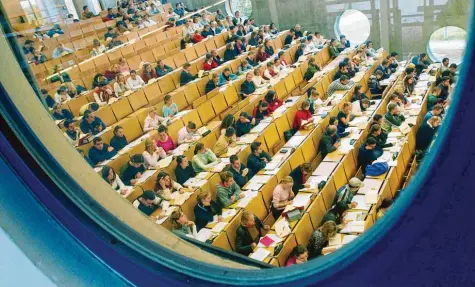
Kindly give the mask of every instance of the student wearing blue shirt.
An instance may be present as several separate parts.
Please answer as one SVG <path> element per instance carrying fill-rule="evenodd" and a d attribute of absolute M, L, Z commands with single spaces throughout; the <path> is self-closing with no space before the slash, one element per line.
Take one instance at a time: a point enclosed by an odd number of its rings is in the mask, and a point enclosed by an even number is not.
<path fill-rule="evenodd" d="M 343 47 L 343 51 L 346 48 L 350 48 L 351 46 L 350 41 L 346 39 L 346 36 L 344 35 L 340 35 L 340 42 Z"/>
<path fill-rule="evenodd" d="M 83 116 L 83 118 L 80 123 L 80 128 L 82 133 L 86 134 L 90 134 L 94 135 L 97 134 L 106 128 L 106 126 L 99 117 L 92 115 L 92 113 L 88 111 L 86 111 Z"/>
<path fill-rule="evenodd" d="M 251 153 L 248 158 L 247 162 L 247 166 L 249 170 L 248 177 L 250 179 L 262 169 L 265 168 L 266 164 L 272 160 L 269 154 L 266 153 L 262 148 L 262 143 L 258 141 L 256 141 L 251 144 Z"/>
<path fill-rule="evenodd" d="M 33 46 L 34 44 L 35 43 L 31 40 L 26 40 L 23 47 L 22 48 L 24 54 L 27 55 L 30 53 L 32 53 L 33 55 L 34 50 L 35 50 Z"/>
<path fill-rule="evenodd" d="M 194 209 L 195 221 L 197 231 L 205 227 L 208 223 L 213 221 L 216 214 L 218 217 L 218 221 L 222 221 L 222 207 L 211 199 L 211 195 L 206 191 L 202 191 L 197 197 L 197 203 Z"/>
<path fill-rule="evenodd" d="M 220 75 L 219 79 L 218 86 L 222 86 L 226 84 L 228 82 L 237 79 L 237 75 L 231 73 L 231 72 L 230 68 L 226 67 Z"/>
<path fill-rule="evenodd" d="M 266 39 L 264 43 L 264 49 L 266 54 L 270 56 L 273 56 L 274 54 L 274 49 L 271 45 L 271 41 L 270 39 Z"/>
<path fill-rule="evenodd" d="M 253 73 L 251 72 L 247 72 L 245 82 L 244 80 L 241 84 L 241 93 L 240 91 L 241 96 L 243 99 L 255 92 L 256 88 L 254 81 L 252 80 L 253 78 Z"/>
<path fill-rule="evenodd" d="M 162 60 L 161 59 L 157 61 L 157 65 L 155 69 L 156 73 L 158 77 L 162 77 L 169 73 L 173 71 L 173 68 L 170 67 L 164 64 Z"/>
<path fill-rule="evenodd" d="M 119 125 L 117 125 L 116 127 L 115 125 L 114 132 L 113 130 L 114 135 L 110 141 L 110 146 L 111 146 L 117 151 L 121 150 L 122 149 L 129 144 L 125 136 L 123 127 Z"/>
<path fill-rule="evenodd" d="M 181 74 L 180 75 L 180 84 L 181 86 L 185 85 L 190 82 L 197 78 L 197 75 L 193 76 L 190 71 L 191 71 L 191 64 L 187 62 L 183 66 L 183 70 Z"/>
<path fill-rule="evenodd" d="M 285 46 L 290 45 L 295 38 L 295 31 L 294 29 L 290 29 L 290 30 L 284 41 L 284 44 Z"/>
<path fill-rule="evenodd" d="M 207 94 L 213 90 L 218 87 L 219 80 L 219 76 L 217 74 L 213 73 L 212 75 L 211 73 L 211 78 L 207 83 L 205 87 L 205 93 Z"/>
<path fill-rule="evenodd" d="M 444 111 L 444 109 L 442 105 L 438 104 L 436 104 L 432 109 L 431 111 L 427 112 L 423 119 L 422 124 L 423 125 L 431 118 L 434 116 L 436 116 L 441 117 L 441 116 Z"/>
<path fill-rule="evenodd" d="M 175 116 L 178 112 L 178 108 L 176 104 L 172 100 L 172 96 L 170 95 L 166 95 L 164 99 L 164 106 L 162 107 L 163 117 L 171 117 Z"/>
<path fill-rule="evenodd" d="M 389 67 L 389 61 L 386 59 L 384 59 L 381 63 L 376 69 L 376 71 L 381 71 L 383 74 L 382 80 L 386 79 L 390 78 L 391 74 L 391 71 Z"/>
<path fill-rule="evenodd" d="M 202 36 L 206 38 L 209 36 L 215 36 L 215 35 L 214 31 L 211 30 L 209 25 L 205 25 L 202 32 L 201 33 Z"/>
<path fill-rule="evenodd" d="M 247 183 L 248 179 L 247 174 L 248 176 L 249 170 L 244 164 L 240 162 L 239 157 L 236 155 L 232 155 L 230 158 L 230 162 L 229 171 L 233 174 L 233 178 L 237 185 L 241 188 Z"/>
<path fill-rule="evenodd" d="M 117 154 L 117 151 L 112 147 L 104 143 L 101 137 L 95 137 L 93 140 L 93 146 L 90 148 L 89 153 L 89 158 L 94 165 L 96 165 L 101 162 L 107 160 L 111 158 Z"/>
<path fill-rule="evenodd" d="M 53 35 L 60 35 L 64 34 L 64 33 L 59 24 L 54 24 L 52 28 L 47 32 L 47 35 L 51 38 L 55 36 Z"/>
<path fill-rule="evenodd" d="M 237 55 L 234 49 L 233 44 L 234 43 L 228 43 L 227 42 L 226 47 L 224 54 L 224 62 L 227 62 L 236 59 Z"/>
<path fill-rule="evenodd" d="M 360 147 L 358 154 L 358 163 L 362 168 L 363 174 L 367 173 L 366 172 L 366 167 L 371 164 L 378 158 L 378 154 L 373 151 L 376 147 L 376 140 L 373 138 L 368 138 L 366 142 Z"/>
<path fill-rule="evenodd" d="M 249 133 L 253 126 L 253 124 L 252 117 L 251 117 L 245 112 L 241 112 L 241 113 L 238 119 L 235 124 L 236 136 L 239 137 Z"/>

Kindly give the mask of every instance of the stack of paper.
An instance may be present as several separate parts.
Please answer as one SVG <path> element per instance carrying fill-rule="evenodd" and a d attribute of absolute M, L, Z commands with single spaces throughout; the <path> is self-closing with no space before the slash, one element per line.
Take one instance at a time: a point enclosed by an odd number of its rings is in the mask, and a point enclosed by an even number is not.
<path fill-rule="evenodd" d="M 259 134 L 263 132 L 269 125 L 270 124 L 262 121 L 260 123 L 253 128 L 251 129 L 250 133 L 255 133 Z"/>
<path fill-rule="evenodd" d="M 223 210 L 222 214 L 222 218 L 224 219 L 235 216 L 237 212 L 236 211 L 235 209 L 226 209 L 224 210 Z"/>
<path fill-rule="evenodd" d="M 363 212 L 359 211 L 349 211 L 351 212 L 347 212 L 344 218 L 344 220 L 349 221 L 360 221 L 364 219 L 364 217 Z"/>
<path fill-rule="evenodd" d="M 257 250 L 250 255 L 248 256 L 251 258 L 260 261 L 262 261 L 270 255 L 270 251 L 267 250 L 263 248 L 258 248 Z"/>
<path fill-rule="evenodd" d="M 236 154 L 241 150 L 240 146 L 236 146 L 234 147 L 228 147 L 228 152 L 227 150 L 226 156 L 229 157 Z"/>
<path fill-rule="evenodd" d="M 365 222 L 363 221 L 354 221 L 347 223 L 345 227 L 341 230 L 341 233 L 362 233 L 364 232 L 364 228 Z"/>
<path fill-rule="evenodd" d="M 258 134 L 250 134 L 250 133 L 240 137 L 239 142 L 238 140 L 237 144 L 250 144 L 254 142 L 258 137 Z"/>
<path fill-rule="evenodd" d="M 240 199 L 237 205 L 237 207 L 241 208 L 245 208 L 249 203 L 252 198 L 250 197 L 245 197 L 241 199 Z"/>
<path fill-rule="evenodd" d="M 163 169 L 164 168 L 168 167 L 172 161 L 173 160 L 173 156 L 167 156 L 167 157 L 163 159 L 158 162 L 158 167 Z"/>
<path fill-rule="evenodd" d="M 243 189 L 248 190 L 259 190 L 263 185 L 263 184 L 255 182 L 256 181 L 249 181 L 243 188 Z"/>
<path fill-rule="evenodd" d="M 212 229 L 211 231 L 216 234 L 220 233 L 226 226 L 229 223 L 225 222 L 218 222 Z"/>
<path fill-rule="evenodd" d="M 358 235 L 344 235 L 342 242 L 343 245 L 345 245 L 349 243 L 355 239 L 358 238 Z"/>
<path fill-rule="evenodd" d="M 192 188 L 195 188 L 200 187 L 206 184 L 208 182 L 205 180 L 194 178 L 189 178 L 184 184 L 184 186 Z"/>
<path fill-rule="evenodd" d="M 206 242 L 211 236 L 212 234 L 212 230 L 207 228 L 202 228 L 197 234 L 196 239 L 202 242 Z"/>
<path fill-rule="evenodd" d="M 334 246 L 341 245 L 342 243 L 342 234 L 337 233 L 336 235 L 330 238 L 329 237 L 329 241 L 328 245 L 330 246 Z"/>
<path fill-rule="evenodd" d="M 292 202 L 292 205 L 296 207 L 305 207 L 308 203 L 309 202 L 311 197 L 313 194 L 311 193 L 299 192 L 295 197 Z"/>
<path fill-rule="evenodd" d="M 267 234 L 267 235 L 263 237 L 259 240 L 259 244 L 256 246 L 262 248 L 268 247 L 273 248 L 279 243 L 282 242 L 282 239 L 278 236 L 275 234 Z"/>
<path fill-rule="evenodd" d="M 149 178 L 157 171 L 154 170 L 146 170 L 139 179 L 138 178 L 137 184 L 141 184 L 143 183 Z"/>
<path fill-rule="evenodd" d="M 367 211 L 370 209 L 371 205 L 372 204 L 367 203 L 365 197 L 365 195 L 356 194 L 353 198 L 352 201 L 357 203 L 357 206 L 353 209 L 359 210 L 363 210 Z"/>
<path fill-rule="evenodd" d="M 281 238 L 284 238 L 288 236 L 291 232 L 290 226 L 289 223 L 286 218 L 281 218 L 281 219 L 276 222 L 275 221 L 274 228 L 275 230 L 277 235 Z"/>
<path fill-rule="evenodd" d="M 195 178 L 200 179 L 205 179 L 211 174 L 208 172 L 202 172 L 198 173 L 195 177 Z"/>
<path fill-rule="evenodd" d="M 190 192 L 186 192 L 184 193 L 178 193 L 175 197 L 174 201 L 174 205 L 182 206 L 181 205 L 194 193 Z"/>

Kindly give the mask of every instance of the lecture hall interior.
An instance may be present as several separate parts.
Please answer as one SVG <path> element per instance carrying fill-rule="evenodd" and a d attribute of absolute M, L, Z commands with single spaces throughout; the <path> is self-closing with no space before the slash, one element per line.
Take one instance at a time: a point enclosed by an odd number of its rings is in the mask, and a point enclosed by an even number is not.
<path fill-rule="evenodd" d="M 431 149 L 446 115 L 451 113 L 452 92 L 456 86 L 467 40 L 470 0 L 178 0 L 8 0 L 1 0 L 3 18 L 1 47 L 3 59 L 2 87 L 50 156 L 76 184 L 65 186 L 64 195 L 100 225 L 114 232 L 119 228 L 189 259 L 230 268 L 256 270 L 289 268 L 341 254 L 385 216 L 417 174 L 420 165 Z M 131 246 L 137 243 L 132 239 L 120 241 Z"/>

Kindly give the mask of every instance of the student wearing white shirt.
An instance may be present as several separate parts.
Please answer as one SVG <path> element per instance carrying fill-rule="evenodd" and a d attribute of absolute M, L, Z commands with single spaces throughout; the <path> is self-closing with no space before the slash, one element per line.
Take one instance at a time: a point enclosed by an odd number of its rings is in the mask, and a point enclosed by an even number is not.
<path fill-rule="evenodd" d="M 130 76 L 127 80 L 127 83 L 132 90 L 135 91 L 145 86 L 145 83 L 140 76 L 138 76 L 135 70 L 131 70 L 130 72 Z"/>
<path fill-rule="evenodd" d="M 195 31 L 192 25 L 192 21 L 191 19 L 187 19 L 182 29 L 182 37 L 184 37 L 188 34 L 192 35 L 194 32 Z"/>
<path fill-rule="evenodd" d="M 197 30 L 202 30 L 203 28 L 203 27 L 199 21 L 199 17 L 194 17 L 193 20 L 192 26 L 195 32 Z"/>
<path fill-rule="evenodd" d="M 196 125 L 193 121 L 189 121 L 187 125 L 182 128 L 178 131 L 178 143 L 179 145 L 188 141 L 192 139 L 195 134 L 196 129 Z"/>
<path fill-rule="evenodd" d="M 391 103 L 395 104 L 398 109 L 399 109 L 400 113 L 404 113 L 405 109 L 405 107 L 403 103 L 399 97 L 400 96 L 396 93 L 390 95 L 389 100 L 387 107 L 388 110 L 388 108 Z"/>
<path fill-rule="evenodd" d="M 102 167 L 101 174 L 102 177 L 112 188 L 114 190 L 122 195 L 124 195 L 127 193 L 128 189 L 125 185 L 120 178 L 111 167 L 110 167 L 106 165 Z"/>
<path fill-rule="evenodd" d="M 269 80 L 265 80 L 261 75 L 261 72 L 259 68 L 256 68 L 254 71 L 254 76 L 252 80 L 256 86 L 256 88 L 259 88 L 264 86 L 270 82 Z"/>
<path fill-rule="evenodd" d="M 54 96 L 54 100 L 56 104 L 60 105 L 65 101 L 70 100 L 71 98 L 67 93 L 67 88 L 65 87 L 60 87 L 57 91 Z"/>
<path fill-rule="evenodd" d="M 306 37 L 304 53 L 305 54 L 311 53 L 317 50 L 317 46 L 316 46 L 313 41 L 313 37 L 314 36 L 310 35 Z"/>
<path fill-rule="evenodd" d="M 116 77 L 116 81 L 114 84 L 114 91 L 117 96 L 121 96 L 126 92 L 130 90 L 130 88 L 128 84 L 125 79 L 125 77 L 123 74 L 119 73 Z"/>
<path fill-rule="evenodd" d="M 150 19 L 148 15 L 146 13 L 143 17 L 143 22 L 145 26 L 145 27 L 149 27 L 153 26 L 157 24 L 154 20 Z"/>
<path fill-rule="evenodd" d="M 364 111 L 369 107 L 370 103 L 370 101 L 369 100 L 365 98 L 365 99 L 354 101 L 352 104 L 352 115 L 359 116 L 361 116 Z"/>
<path fill-rule="evenodd" d="M 323 46 L 325 44 L 326 40 L 320 33 L 321 32 L 315 32 L 315 34 L 312 39 L 313 43 L 318 47 L 319 46 Z"/>
<path fill-rule="evenodd" d="M 149 114 L 148 115 L 145 119 L 144 124 L 144 132 L 147 132 L 158 128 L 161 124 L 166 122 L 165 119 L 165 118 L 158 116 L 157 112 L 155 107 L 151 107 L 149 110 Z"/>
<path fill-rule="evenodd" d="M 157 167 L 158 165 L 159 160 L 165 158 L 167 155 L 165 151 L 161 147 L 157 147 L 155 143 L 152 139 L 148 138 L 145 142 L 145 149 L 143 153 L 142 154 L 144 158 L 144 165 L 146 169 Z"/>

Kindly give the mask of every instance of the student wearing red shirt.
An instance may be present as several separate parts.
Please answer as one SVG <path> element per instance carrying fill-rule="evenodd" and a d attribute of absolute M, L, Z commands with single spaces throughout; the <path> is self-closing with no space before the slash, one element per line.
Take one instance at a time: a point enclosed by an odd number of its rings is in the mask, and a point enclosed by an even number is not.
<path fill-rule="evenodd" d="M 219 66 L 218 65 L 214 60 L 211 54 L 206 54 L 206 59 L 203 65 L 203 69 L 206 71 L 209 71 Z"/>
<path fill-rule="evenodd" d="M 202 40 L 206 38 L 201 35 L 199 30 L 196 30 L 192 37 L 192 39 L 193 43 L 197 43 L 202 41 Z"/>
<path fill-rule="evenodd" d="M 282 100 L 278 99 L 276 94 L 274 90 L 273 92 L 272 90 L 268 92 L 265 97 L 265 100 L 268 104 L 268 112 L 271 114 L 278 108 L 283 104 Z"/>
<path fill-rule="evenodd" d="M 258 125 L 260 121 L 264 119 L 266 117 L 270 116 L 269 112 L 268 111 L 268 103 L 265 101 L 260 101 L 258 105 L 254 110 L 253 113 L 253 118 L 256 126 L 257 125 Z"/>
<path fill-rule="evenodd" d="M 269 56 L 265 51 L 265 49 L 263 45 L 260 45 L 258 48 L 256 56 L 256 58 L 258 62 L 262 62 L 266 61 Z"/>
<path fill-rule="evenodd" d="M 302 129 L 303 129 L 302 121 L 304 120 L 307 121 L 312 118 L 312 115 L 310 111 L 309 112 L 310 104 L 308 100 L 307 100 L 303 102 L 300 110 L 296 113 L 293 123 L 293 129 L 296 131 Z"/>
<path fill-rule="evenodd" d="M 275 72 L 273 63 L 269 61 L 267 64 L 267 68 L 265 70 L 263 74 L 263 78 L 266 80 L 270 80 L 276 76 L 277 76 L 277 73 Z"/>

